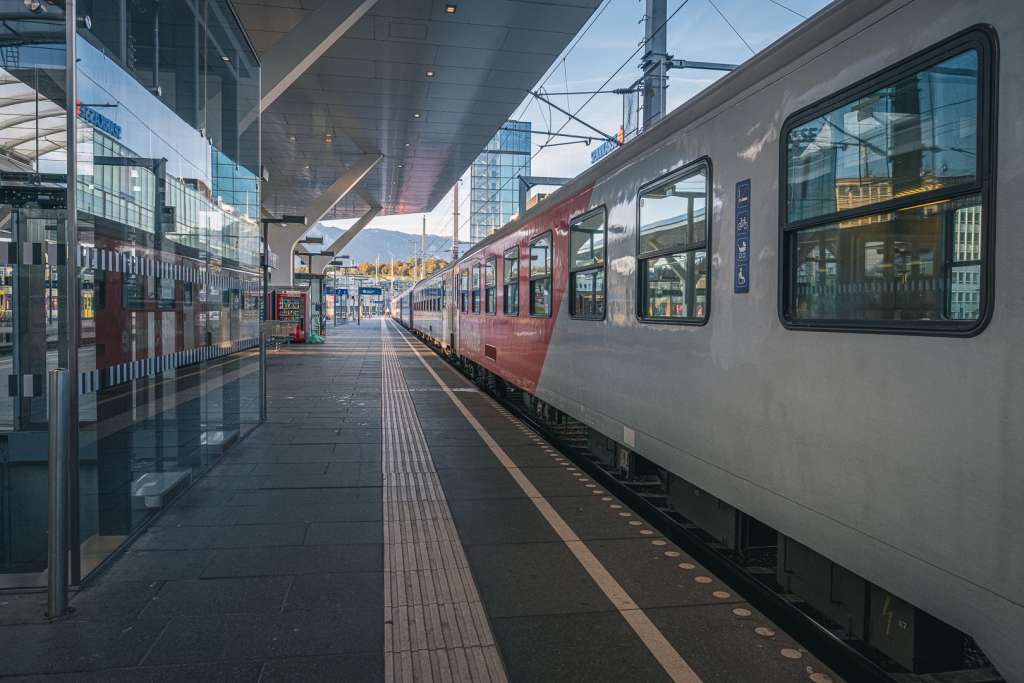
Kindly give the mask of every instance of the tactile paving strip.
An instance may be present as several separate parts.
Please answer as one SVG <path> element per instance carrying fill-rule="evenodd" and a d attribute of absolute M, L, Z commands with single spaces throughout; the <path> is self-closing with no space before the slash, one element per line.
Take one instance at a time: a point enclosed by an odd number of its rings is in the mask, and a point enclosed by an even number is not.
<path fill-rule="evenodd" d="M 387 681 L 507 681 L 507 676 L 423 434 L 390 335 L 385 328 L 383 338 L 383 501 L 385 592 L 385 673 Z"/>

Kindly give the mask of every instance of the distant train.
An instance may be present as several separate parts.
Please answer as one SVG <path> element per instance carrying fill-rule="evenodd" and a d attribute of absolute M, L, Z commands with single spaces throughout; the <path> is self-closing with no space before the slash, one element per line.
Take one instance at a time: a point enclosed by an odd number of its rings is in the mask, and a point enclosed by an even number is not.
<path fill-rule="evenodd" d="M 778 533 L 779 580 L 829 619 L 912 669 L 940 668 L 950 625 L 972 637 L 1007 678 L 1024 681 L 1024 226 L 1024 16 L 1019 3 L 951 0 L 849 0 L 831 5 L 466 253 L 454 264 L 403 294 L 391 308 L 403 324 L 479 372 L 491 373 L 662 469 L 682 512 L 736 545 L 749 522 Z"/>

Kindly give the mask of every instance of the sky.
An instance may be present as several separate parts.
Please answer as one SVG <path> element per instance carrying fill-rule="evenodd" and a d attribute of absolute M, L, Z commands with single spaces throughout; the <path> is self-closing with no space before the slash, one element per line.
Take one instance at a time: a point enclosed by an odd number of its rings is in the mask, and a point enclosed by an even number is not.
<path fill-rule="evenodd" d="M 667 53 L 678 59 L 739 64 L 778 39 L 805 19 L 830 3 L 825 0 L 668 0 Z M 544 93 L 605 90 L 630 86 L 640 75 L 640 52 L 630 58 L 643 40 L 645 0 L 605 0 L 533 89 Z M 548 136 L 533 134 L 532 175 L 572 177 L 589 167 L 592 147 L 576 144 L 541 148 Z M 552 94 L 548 99 L 575 113 L 581 118 L 600 130 L 613 134 L 622 123 L 622 97 L 614 94 L 585 95 Z M 549 130 L 586 135 L 593 132 L 528 94 L 510 118 L 530 121 L 534 130 Z M 669 112 L 722 76 L 722 71 L 670 70 L 667 94 Z M 451 191 L 427 217 L 427 233 L 452 236 L 452 195 Z M 377 217 L 367 227 L 397 230 L 419 235 L 423 213 L 400 216 Z M 460 190 L 460 237 L 468 236 L 469 181 L 467 168 Z M 327 221 L 328 225 L 346 228 L 355 221 Z M 563 142 L 569 139 L 559 137 L 551 142 Z M 618 70 L 617 75 L 604 84 Z"/>

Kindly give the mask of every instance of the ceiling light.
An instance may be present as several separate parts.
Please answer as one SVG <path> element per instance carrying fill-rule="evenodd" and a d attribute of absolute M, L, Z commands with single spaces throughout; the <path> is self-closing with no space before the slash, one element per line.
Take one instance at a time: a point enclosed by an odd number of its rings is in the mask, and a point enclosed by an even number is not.
<path fill-rule="evenodd" d="M 409 142 L 405 143 L 405 147 L 407 148 L 411 147 L 411 143 L 407 143 Z"/>
<path fill-rule="evenodd" d="M 431 78 L 435 76 L 435 71 L 431 69 L 427 69 L 429 70 L 426 70 L 425 75 L 426 77 Z"/>
<path fill-rule="evenodd" d="M 417 112 L 415 113 L 413 113 L 413 118 L 419 119 L 420 117 L 421 119 L 421 113 Z"/>
<path fill-rule="evenodd" d="M 229 63 L 230 61 L 230 57 L 223 54 L 222 59 L 225 63 Z"/>
<path fill-rule="evenodd" d="M 402 168 L 405 166 L 402 164 L 398 164 L 398 168 Z"/>
<path fill-rule="evenodd" d="M 289 142 L 295 143 L 294 142 L 296 141 L 296 137 L 293 135 L 289 135 L 288 138 Z"/>
<path fill-rule="evenodd" d="M 445 7 L 445 12 L 448 14 L 455 14 L 457 9 L 457 8 L 455 4 L 446 4 Z"/>

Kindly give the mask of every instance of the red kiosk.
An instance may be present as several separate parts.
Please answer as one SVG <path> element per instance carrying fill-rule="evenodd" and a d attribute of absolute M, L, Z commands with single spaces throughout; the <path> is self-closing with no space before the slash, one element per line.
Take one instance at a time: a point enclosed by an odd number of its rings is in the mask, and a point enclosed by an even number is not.
<path fill-rule="evenodd" d="M 277 320 L 293 322 L 295 326 L 291 336 L 292 340 L 296 342 L 305 342 L 308 324 L 307 319 L 307 296 L 305 292 L 282 290 L 273 292 L 274 300 L 273 308 Z"/>

